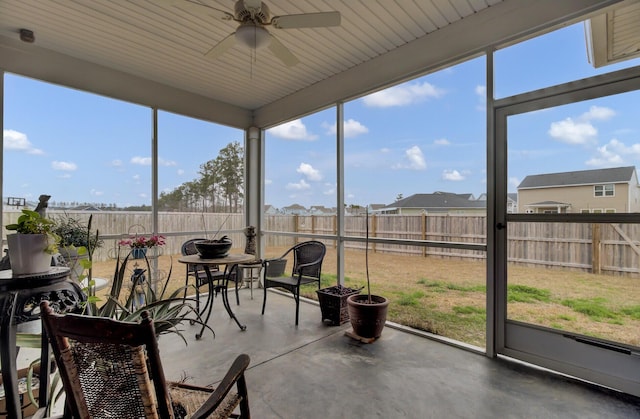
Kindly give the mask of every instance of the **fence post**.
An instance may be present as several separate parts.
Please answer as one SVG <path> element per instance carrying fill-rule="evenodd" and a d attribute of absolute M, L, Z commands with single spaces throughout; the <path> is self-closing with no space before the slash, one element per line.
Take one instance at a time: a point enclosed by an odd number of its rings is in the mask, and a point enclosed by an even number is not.
<path fill-rule="evenodd" d="M 426 212 L 422 212 L 422 240 L 426 242 L 427 222 Z M 422 249 L 422 256 L 425 257 L 427 256 L 427 248 L 423 246 Z"/>
<path fill-rule="evenodd" d="M 371 237 L 376 237 L 377 225 L 377 216 L 376 214 L 372 214 L 371 220 L 372 224 L 371 229 Z M 376 251 L 376 244 L 375 241 L 372 245 L 372 250 L 374 254 Z"/>
<path fill-rule="evenodd" d="M 592 226 L 592 274 L 601 274 L 601 252 L 600 254 L 601 246 L 601 238 L 600 223 L 593 223 Z"/>

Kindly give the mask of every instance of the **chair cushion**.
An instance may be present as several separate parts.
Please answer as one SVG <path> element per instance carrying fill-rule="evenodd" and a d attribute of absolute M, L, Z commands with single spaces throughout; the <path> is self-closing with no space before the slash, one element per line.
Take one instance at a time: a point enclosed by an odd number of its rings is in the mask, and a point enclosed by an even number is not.
<path fill-rule="evenodd" d="M 267 277 L 266 280 L 267 283 L 276 284 L 281 284 L 285 285 L 296 286 L 298 282 L 298 277 L 297 276 L 293 277 L 285 277 L 271 278 Z M 300 284 L 302 285 L 312 283 L 316 283 L 319 281 L 315 278 L 302 277 Z"/>
<path fill-rule="evenodd" d="M 197 409 L 201 407 L 214 390 L 213 388 L 205 387 L 194 389 L 194 386 L 182 387 L 181 383 L 169 382 L 168 385 L 170 395 L 174 409 L 174 414 L 178 411 L 182 410 L 186 411 L 186 416 L 181 416 L 188 419 Z M 231 414 L 239 405 L 241 398 L 237 392 L 230 391 L 220 405 L 209 418 L 228 418 Z"/>

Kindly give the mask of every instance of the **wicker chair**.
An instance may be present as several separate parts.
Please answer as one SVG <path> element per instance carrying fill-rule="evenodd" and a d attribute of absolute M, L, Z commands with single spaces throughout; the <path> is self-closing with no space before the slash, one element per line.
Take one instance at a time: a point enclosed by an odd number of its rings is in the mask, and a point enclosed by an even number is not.
<path fill-rule="evenodd" d="M 249 364 L 249 357 L 245 354 L 239 355 L 217 388 L 200 387 L 181 383 L 166 382 L 159 355 L 153 323 L 146 312 L 141 323 L 122 322 L 113 319 L 70 314 L 60 315 L 53 312 L 45 300 L 41 305 L 42 320 L 54 353 L 66 395 L 66 417 L 69 413 L 75 418 L 180 418 L 231 417 L 250 418 L 250 413 L 244 372 Z M 239 406 L 239 415 L 231 413 Z"/>
<path fill-rule="evenodd" d="M 207 285 L 208 279 L 203 265 L 186 264 L 186 269 L 185 286 L 189 286 L 189 280 L 192 276 L 195 280 L 196 298 L 196 309 L 200 312 L 199 298 L 200 296 L 200 287 Z M 223 285 L 225 287 L 224 276 L 224 272 L 219 270 L 218 268 L 209 267 L 214 283 L 214 289 L 217 293 Z M 183 256 L 193 255 L 198 253 L 194 242 L 205 240 L 201 238 L 189 239 L 181 245 L 181 252 Z M 236 302 L 239 306 L 238 282 L 236 270 L 234 270 L 228 273 L 230 281 L 235 283 Z M 185 287 L 184 297 L 186 298 L 187 288 Z"/>
<path fill-rule="evenodd" d="M 265 310 L 267 295 L 267 289 L 273 287 L 282 288 L 292 293 L 296 304 L 296 309 L 295 324 L 298 325 L 299 315 L 299 304 L 300 286 L 312 283 L 317 283 L 318 289 L 320 289 L 321 266 L 326 252 L 326 246 L 321 242 L 312 240 L 300 243 L 291 248 L 279 258 L 275 259 L 267 259 L 263 261 L 263 283 L 264 293 L 262 311 L 263 316 Z M 285 276 L 284 272 L 286 267 L 286 257 L 293 252 L 293 264 L 290 276 Z"/>

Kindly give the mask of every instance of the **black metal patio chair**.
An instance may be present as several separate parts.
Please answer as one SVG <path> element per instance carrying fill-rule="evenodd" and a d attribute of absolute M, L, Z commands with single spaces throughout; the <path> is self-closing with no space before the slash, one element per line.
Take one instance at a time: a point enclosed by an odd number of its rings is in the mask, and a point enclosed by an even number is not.
<path fill-rule="evenodd" d="M 264 293 L 262 311 L 263 316 L 265 310 L 268 288 L 276 287 L 284 289 L 292 293 L 295 301 L 296 307 L 295 324 L 298 325 L 299 317 L 299 307 L 300 285 L 316 283 L 319 290 L 320 284 L 321 270 L 323 259 L 326 253 L 326 246 L 321 242 L 313 240 L 300 243 L 292 247 L 279 258 L 275 259 L 267 259 L 263 261 L 263 285 Z M 291 252 L 293 255 L 293 263 L 291 275 L 285 275 L 285 270 L 287 261 L 287 257 Z"/>

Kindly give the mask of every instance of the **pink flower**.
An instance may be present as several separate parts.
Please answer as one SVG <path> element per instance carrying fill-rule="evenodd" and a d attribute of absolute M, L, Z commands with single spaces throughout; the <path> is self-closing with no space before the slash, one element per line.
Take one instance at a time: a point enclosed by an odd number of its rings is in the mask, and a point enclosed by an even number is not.
<path fill-rule="evenodd" d="M 161 246 L 165 244 L 165 237 L 160 235 L 153 235 L 148 238 L 144 236 L 136 236 L 131 237 L 128 239 L 121 240 L 117 243 L 121 246 L 127 246 L 133 248 L 150 248 L 156 246 Z"/>

